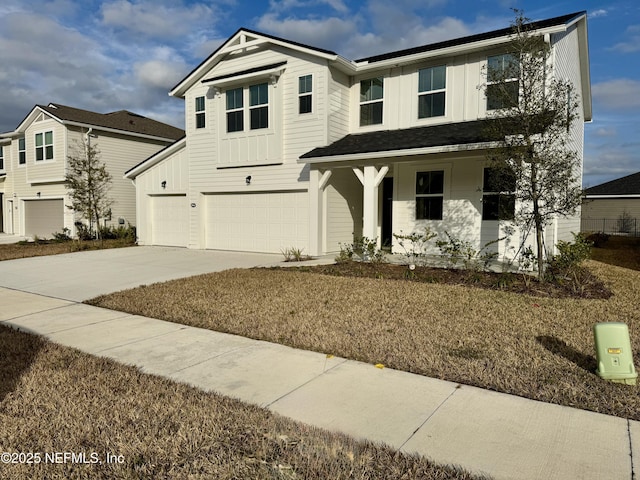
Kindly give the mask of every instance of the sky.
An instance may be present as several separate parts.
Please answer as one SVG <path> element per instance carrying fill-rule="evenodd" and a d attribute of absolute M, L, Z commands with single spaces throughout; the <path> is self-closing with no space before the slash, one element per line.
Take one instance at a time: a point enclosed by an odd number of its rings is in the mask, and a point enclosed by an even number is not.
<path fill-rule="evenodd" d="M 104 113 L 124 109 L 184 128 L 184 100 L 168 97 L 168 91 L 237 30 L 244 27 L 333 51 L 349 60 L 507 27 L 514 19 L 513 8 L 521 9 L 527 18 L 539 20 L 584 10 L 588 12 L 588 25 L 593 105 L 593 121 L 585 125 L 585 155 L 583 185 L 587 187 L 640 171 L 640 3 L 636 0 L 566 0 L 546 1 L 512 0 L 219 0 L 212 1 L 179 0 L 2 0 L 0 7 L 0 132 L 13 131 L 36 104 L 57 103 Z"/>

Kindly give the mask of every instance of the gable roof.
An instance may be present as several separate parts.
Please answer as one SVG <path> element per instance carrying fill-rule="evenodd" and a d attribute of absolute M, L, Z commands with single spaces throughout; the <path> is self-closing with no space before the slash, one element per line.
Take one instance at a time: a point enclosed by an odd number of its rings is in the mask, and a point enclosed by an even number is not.
<path fill-rule="evenodd" d="M 477 148 L 487 148 L 491 143 L 502 139 L 487 133 L 496 130 L 486 128 L 495 120 L 486 119 L 480 120 L 394 130 L 378 131 L 356 134 L 350 134 L 325 147 L 316 148 L 302 155 L 299 159 L 311 162 L 316 161 L 347 160 L 351 158 L 361 158 L 370 154 L 379 158 L 381 151 L 386 156 L 400 156 L 413 154 L 428 153 L 423 150 L 445 147 L 450 151 L 468 149 L 473 145 Z"/>
<path fill-rule="evenodd" d="M 587 189 L 584 191 L 586 197 L 615 196 L 640 195 L 640 172 L 638 172 L 633 174 L 594 186 Z"/>
<path fill-rule="evenodd" d="M 124 173 L 124 178 L 134 179 L 141 173 L 142 173 L 153 166 L 159 163 L 170 156 L 186 148 L 186 136 L 184 136 L 175 142 L 169 145 L 132 167 Z"/>
<path fill-rule="evenodd" d="M 47 105 L 36 105 L 20 124 L 15 131 L 24 130 L 31 119 L 39 112 L 43 112 L 63 124 L 85 127 L 91 127 L 126 134 L 164 140 L 176 140 L 184 135 L 184 131 L 180 129 L 126 110 L 122 110 L 104 114 L 58 104 L 51 103 Z"/>

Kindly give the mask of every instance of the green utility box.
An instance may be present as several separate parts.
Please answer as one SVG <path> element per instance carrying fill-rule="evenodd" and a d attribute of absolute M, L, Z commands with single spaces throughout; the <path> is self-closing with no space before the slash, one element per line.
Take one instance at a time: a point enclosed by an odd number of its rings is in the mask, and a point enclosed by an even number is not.
<path fill-rule="evenodd" d="M 598 323 L 594 325 L 594 334 L 596 353 L 596 358 L 598 365 L 597 374 L 602 378 L 609 381 L 617 383 L 622 383 L 630 385 L 636 385 L 637 374 L 633 363 L 633 359 L 628 328 L 625 323 L 609 322 L 611 323 Z"/>

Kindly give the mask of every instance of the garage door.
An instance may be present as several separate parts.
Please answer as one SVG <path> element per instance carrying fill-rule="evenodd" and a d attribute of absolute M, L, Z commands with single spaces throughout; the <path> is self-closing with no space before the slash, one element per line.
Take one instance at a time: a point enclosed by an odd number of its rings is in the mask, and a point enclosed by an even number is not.
<path fill-rule="evenodd" d="M 43 238 L 52 238 L 54 232 L 62 232 L 64 225 L 64 203 L 62 199 L 49 199 L 45 200 L 29 200 L 24 202 L 25 218 L 25 235 L 30 236 L 37 236 Z"/>
<path fill-rule="evenodd" d="M 282 249 L 291 247 L 302 248 L 308 251 L 308 195 L 306 191 L 296 191 L 292 192 L 267 192 L 244 194 L 214 194 L 206 196 L 206 248 L 214 249 L 280 253 Z"/>
<path fill-rule="evenodd" d="M 151 220 L 152 244 L 156 245 L 171 246 L 179 246 L 186 247 L 188 242 L 188 207 L 186 195 L 163 195 L 163 196 L 151 196 Z"/>

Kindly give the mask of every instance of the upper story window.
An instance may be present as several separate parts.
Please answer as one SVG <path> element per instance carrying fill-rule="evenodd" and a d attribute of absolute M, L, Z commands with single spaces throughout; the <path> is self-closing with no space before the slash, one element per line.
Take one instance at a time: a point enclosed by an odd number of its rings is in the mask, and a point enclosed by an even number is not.
<path fill-rule="evenodd" d="M 484 168 L 483 177 L 482 220 L 513 220 L 515 215 L 515 200 L 516 178 L 512 171 L 498 168 Z"/>
<path fill-rule="evenodd" d="M 23 138 L 18 138 L 18 153 L 19 165 L 25 165 L 26 163 L 26 144 L 24 136 Z"/>
<path fill-rule="evenodd" d="M 204 128 L 206 123 L 205 114 L 205 96 L 200 96 L 195 98 L 195 111 L 196 129 Z"/>
<path fill-rule="evenodd" d="M 312 113 L 312 75 L 306 75 L 299 77 L 299 87 L 298 91 L 299 107 L 299 114 Z"/>
<path fill-rule="evenodd" d="M 0 170 L 4 170 L 4 152 L 3 150 L 4 148 L 1 144 L 0 147 Z"/>
<path fill-rule="evenodd" d="M 360 126 L 381 124 L 383 120 L 383 106 L 384 80 L 382 76 L 370 79 L 360 81 Z"/>
<path fill-rule="evenodd" d="M 226 91 L 226 102 L 227 132 L 235 132 L 244 130 L 244 121 L 243 98 L 243 87 Z"/>
<path fill-rule="evenodd" d="M 446 65 L 422 69 L 418 71 L 418 119 L 440 116 L 444 116 L 445 112 L 446 74 Z"/>
<path fill-rule="evenodd" d="M 444 170 L 435 171 L 417 172 L 416 177 L 416 220 L 442 220 L 443 216 L 444 178 Z"/>
<path fill-rule="evenodd" d="M 513 54 L 502 54 L 488 57 L 487 64 L 487 85 L 486 89 L 487 103 L 487 110 L 493 110 L 507 108 L 511 108 L 518 105 L 519 93 L 520 64 L 517 56 Z"/>
<path fill-rule="evenodd" d="M 249 91 L 250 99 L 249 103 L 250 117 L 250 126 L 251 130 L 258 129 L 268 128 L 268 83 L 261 83 L 261 84 L 250 86 Z"/>
<path fill-rule="evenodd" d="M 54 155 L 53 146 L 53 131 L 48 131 L 41 133 L 35 133 L 35 161 L 52 160 Z"/>

